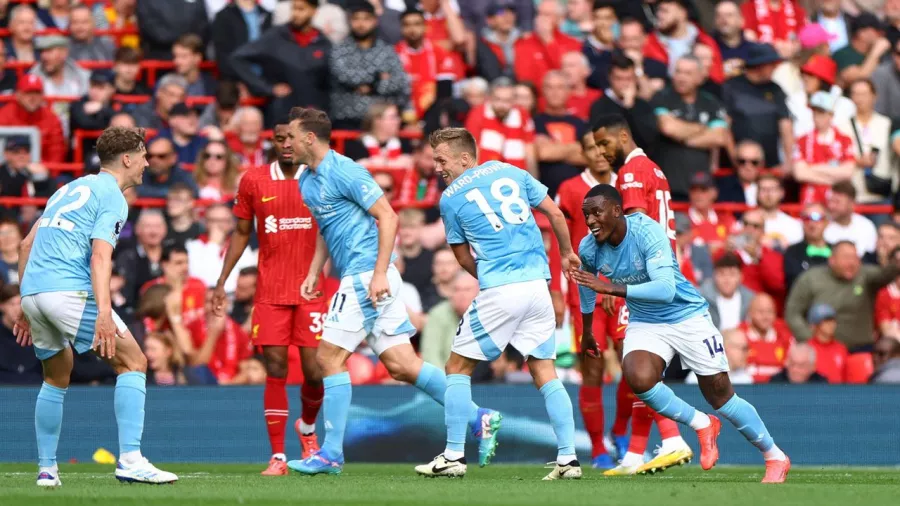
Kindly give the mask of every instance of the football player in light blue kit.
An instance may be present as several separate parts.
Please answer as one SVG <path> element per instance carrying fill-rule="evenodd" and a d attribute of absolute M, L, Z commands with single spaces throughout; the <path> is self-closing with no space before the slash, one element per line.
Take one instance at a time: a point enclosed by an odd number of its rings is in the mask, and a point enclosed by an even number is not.
<path fill-rule="evenodd" d="M 471 133 L 461 127 L 435 131 L 430 138 L 436 169 L 447 184 L 439 203 L 448 242 L 462 267 L 479 280 L 480 292 L 461 319 L 446 368 L 448 374 L 445 413 L 447 444 L 445 450 L 430 463 L 415 467 L 418 473 L 427 476 L 463 476 L 466 472 L 464 448 L 468 407 L 471 402 L 471 375 L 479 361 L 494 361 L 510 344 L 526 357 L 535 385 L 543 395 L 558 443 L 556 466 L 545 480 L 581 478 L 582 472 L 575 455 L 573 410 L 570 398 L 557 376 L 554 364 L 556 320 L 548 285 L 550 273 L 542 236 L 530 209 L 535 208 L 548 216 L 559 244 L 564 269 L 577 268 L 580 262 L 572 247 L 564 216 L 547 193 L 547 188 L 525 171 L 507 163 L 489 162 L 477 166 L 477 145 Z"/>
<path fill-rule="evenodd" d="M 292 146 L 295 163 L 304 163 L 299 183 L 301 196 L 318 223 L 320 234 L 308 276 L 301 286 L 301 294 L 310 300 L 322 295 L 316 292 L 317 280 L 330 253 L 333 268 L 341 278 L 340 287 L 331 302 L 317 353 L 317 360 L 322 368 L 325 391 L 323 406 L 326 435 L 320 451 L 301 461 L 287 462 L 290 469 L 306 474 L 339 474 L 343 464 L 343 438 L 351 401 L 351 385 L 345 362 L 365 339 L 394 379 L 413 384 L 443 405 L 447 378 L 442 370 L 421 360 L 408 340 L 416 331 L 409 321 L 404 303 L 395 297 L 403 283 L 399 272 L 392 264 L 398 218 L 371 175 L 364 167 L 330 149 L 331 123 L 326 113 L 312 109 L 296 108 L 291 110 L 288 139 Z M 469 427 L 479 441 L 479 458 L 482 465 L 488 464 L 495 451 L 500 415 L 495 411 L 482 408 L 470 403 L 468 410 Z"/>
<path fill-rule="evenodd" d="M 44 380 L 35 406 L 35 424 L 39 461 L 37 485 L 45 487 L 61 486 L 56 456 L 63 415 L 63 403 L 72 371 L 74 354 L 94 349 L 117 373 L 114 401 L 120 453 L 114 476 L 121 481 L 148 483 L 169 483 L 178 480 L 174 474 L 157 469 L 142 456 L 140 449 L 144 420 L 146 358 L 128 329 L 111 308 L 110 283 L 113 252 L 122 226 L 127 218 L 128 207 L 122 192 L 141 183 L 143 171 L 147 165 L 143 130 L 114 127 L 105 130 L 97 141 L 97 150 L 101 164 L 100 174 L 84 176 L 62 187 L 51 196 L 41 217 L 22 243 L 19 265 L 23 315 L 16 324 L 14 331 L 21 345 L 33 344 L 37 358 L 43 362 Z"/>
<path fill-rule="evenodd" d="M 621 195 L 610 185 L 599 185 L 589 190 L 582 206 L 590 234 L 581 241 L 579 249 L 583 270 L 571 272 L 571 277 L 580 285 L 581 307 L 587 326 L 594 310 L 597 293 L 625 298 L 630 317 L 623 348 L 623 374 L 637 397 L 659 413 L 696 430 L 701 449 L 701 467 L 705 470 L 712 469 L 718 458 L 717 438 L 722 425 L 718 418 L 695 409 L 676 396 L 672 390 L 660 381 L 665 368 L 676 353 L 680 355 L 682 363 L 697 375 L 699 386 L 707 402 L 762 452 L 766 463 L 766 471 L 763 483 L 784 483 L 791 462 L 776 445 L 754 407 L 736 395 L 728 376 L 729 367 L 724 353 L 722 336 L 711 322 L 706 301 L 682 275 L 670 243 L 662 226 L 642 213 L 623 215 Z M 583 348 L 596 350 L 596 343 L 584 341 Z M 596 276 L 601 273 L 612 282 L 606 283 Z"/>

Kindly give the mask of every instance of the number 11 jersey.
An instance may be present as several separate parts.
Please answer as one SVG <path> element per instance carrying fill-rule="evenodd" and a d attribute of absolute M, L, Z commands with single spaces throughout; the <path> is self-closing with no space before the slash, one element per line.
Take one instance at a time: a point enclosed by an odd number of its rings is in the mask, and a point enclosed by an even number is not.
<path fill-rule="evenodd" d="M 617 176 L 616 187 L 622 198 L 623 203 L 622 208 L 626 212 L 630 209 L 641 208 L 645 209 L 647 215 L 662 226 L 671 244 L 673 250 L 675 250 L 675 234 L 674 213 L 670 207 L 671 196 L 670 187 L 664 173 L 657 164 L 648 158 L 642 149 L 637 148 L 628 155 L 624 164 L 620 169 Z"/>
<path fill-rule="evenodd" d="M 21 286 L 21 296 L 48 292 L 69 291 L 85 291 L 92 293 L 90 260 L 92 252 L 92 241 L 99 238 L 115 247 L 122 227 L 127 217 L 128 205 L 113 175 L 105 172 L 84 176 L 60 188 L 50 197 L 40 220 Z"/>
<path fill-rule="evenodd" d="M 532 215 L 531 208 L 536 207 L 547 197 L 547 188 L 525 171 L 506 163 L 491 161 L 465 171 L 444 190 L 440 202 L 441 215 L 446 230 L 447 242 L 452 245 L 469 243 L 475 253 L 479 285 L 482 290 L 509 284 L 550 278 L 550 272 L 542 235 Z"/>

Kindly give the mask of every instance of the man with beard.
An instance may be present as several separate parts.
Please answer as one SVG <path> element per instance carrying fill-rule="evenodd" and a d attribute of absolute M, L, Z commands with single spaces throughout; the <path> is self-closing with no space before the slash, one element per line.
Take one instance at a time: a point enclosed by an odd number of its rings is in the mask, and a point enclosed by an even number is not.
<path fill-rule="evenodd" d="M 329 106 L 330 75 L 328 65 L 331 42 L 310 24 L 319 4 L 319 0 L 293 0 L 290 23 L 275 27 L 263 33 L 261 37 L 237 49 L 231 56 L 230 62 L 234 73 L 249 89 L 254 96 L 271 97 L 267 117 L 270 127 L 276 123 L 286 123 L 288 110 L 294 106 L 309 106 L 327 110 Z M 262 69 L 258 75 L 255 69 Z"/>
<path fill-rule="evenodd" d="M 690 21 L 688 15 L 688 0 L 658 0 L 657 5 L 657 11 L 656 30 L 648 38 L 644 53 L 645 57 L 658 60 L 668 65 L 670 75 L 674 74 L 676 62 L 682 57 L 692 53 L 693 46 L 698 43 L 706 45 L 713 49 L 713 63 L 709 69 L 710 79 L 720 85 L 724 79 L 721 55 L 714 39 L 705 33 L 695 24 Z"/>
<path fill-rule="evenodd" d="M 478 163 L 494 160 L 502 161 L 526 170 L 533 176 L 538 176 L 537 163 L 534 145 L 534 123 L 526 110 L 513 104 L 514 96 L 514 82 L 508 78 L 502 77 L 496 79 L 491 85 L 490 97 L 485 103 L 469 112 L 464 128 L 473 135 L 478 146 Z"/>
<path fill-rule="evenodd" d="M 331 93 L 331 114 L 335 129 L 359 130 L 362 119 L 373 103 L 386 102 L 402 107 L 408 102 L 410 91 L 409 78 L 394 48 L 377 38 L 378 20 L 373 6 L 367 2 L 360 2 L 352 5 L 348 10 L 351 37 L 335 47 L 330 57 L 329 64 L 333 86 Z"/>

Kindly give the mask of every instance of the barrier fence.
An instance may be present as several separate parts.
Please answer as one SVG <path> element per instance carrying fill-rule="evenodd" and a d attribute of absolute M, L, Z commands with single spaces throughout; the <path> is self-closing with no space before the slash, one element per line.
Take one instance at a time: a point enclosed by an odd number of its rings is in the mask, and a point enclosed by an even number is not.
<path fill-rule="evenodd" d="M 738 393 L 755 406 L 778 444 L 797 465 L 834 466 L 900 466 L 900 386 L 778 385 L 736 386 Z M 148 389 L 143 451 L 153 462 L 237 463 L 267 461 L 269 451 L 262 406 L 262 387 L 152 387 Z M 348 462 L 427 462 L 444 448 L 445 432 L 443 409 L 415 388 L 391 386 L 355 386 L 346 437 L 345 454 Z M 540 393 L 530 386 L 474 386 L 472 399 L 481 405 L 501 410 L 504 417 L 496 463 L 544 463 L 555 457 L 556 445 Z M 117 435 L 113 409 L 113 387 L 72 387 L 67 395 L 59 453 L 60 461 L 88 461 L 100 446 L 117 454 Z M 0 438 L 0 462 L 33 462 L 36 458 L 33 412 L 38 388 L 0 387 L 0 429 L 6 437 Z M 726 421 L 719 440 L 721 465 L 762 465 L 761 455 Z M 590 461 L 589 439 L 576 411 L 576 450 L 582 462 Z M 709 411 L 696 386 L 674 385 L 676 393 L 698 408 Z M 616 387 L 609 386 L 604 393 L 607 427 L 612 423 Z M 301 454 L 297 438 L 289 430 L 287 453 L 293 459 Z M 299 416 L 299 394 L 294 387 L 290 393 L 292 418 Z M 683 435 L 699 457 L 694 433 L 682 426 Z M 577 388 L 568 386 L 569 395 L 577 400 Z M 469 444 L 470 458 L 475 459 L 475 445 Z M 659 443 L 655 430 L 649 448 Z M 325 435 L 320 422 L 320 439 Z"/>

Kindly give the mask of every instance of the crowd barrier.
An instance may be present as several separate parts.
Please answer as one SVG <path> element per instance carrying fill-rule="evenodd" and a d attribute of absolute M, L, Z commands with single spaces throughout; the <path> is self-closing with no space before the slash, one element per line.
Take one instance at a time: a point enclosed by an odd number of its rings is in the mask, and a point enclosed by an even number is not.
<path fill-rule="evenodd" d="M 756 407 L 779 446 L 787 452 L 795 465 L 836 466 L 900 466 L 900 387 L 876 386 L 757 385 L 736 387 L 739 394 Z M 267 461 L 269 450 L 263 416 L 262 387 L 200 387 L 152 388 L 148 388 L 143 452 L 155 462 L 238 463 Z M 400 386 L 355 386 L 344 450 L 348 462 L 428 462 L 444 448 L 445 432 L 443 409 L 415 388 Z M 504 417 L 496 463 L 544 463 L 555 458 L 556 444 L 540 393 L 529 385 L 474 386 L 473 401 L 502 411 Z M 113 410 L 113 387 L 74 387 L 67 393 L 59 453 L 60 461 L 89 461 L 95 450 L 102 447 L 117 453 L 117 436 Z M 36 458 L 33 416 L 37 387 L 0 387 L 0 431 L 0 462 L 33 462 Z M 719 465 L 762 465 L 761 455 L 726 421 L 719 442 L 721 453 Z M 582 462 L 590 462 L 589 440 L 576 409 L 576 450 Z M 674 385 L 676 393 L 700 409 L 709 410 L 695 386 Z M 610 385 L 604 392 L 607 427 L 612 423 L 616 387 Z M 287 452 L 292 458 L 300 455 L 299 445 L 294 432 L 289 430 Z M 299 391 L 291 387 L 291 420 L 299 415 Z M 698 456 L 695 435 L 685 426 L 681 431 Z M 572 400 L 577 399 L 577 387 L 567 387 Z M 475 445 L 468 445 L 471 460 L 475 462 Z M 655 429 L 649 449 L 659 442 Z M 319 435 L 324 435 L 320 416 Z"/>

